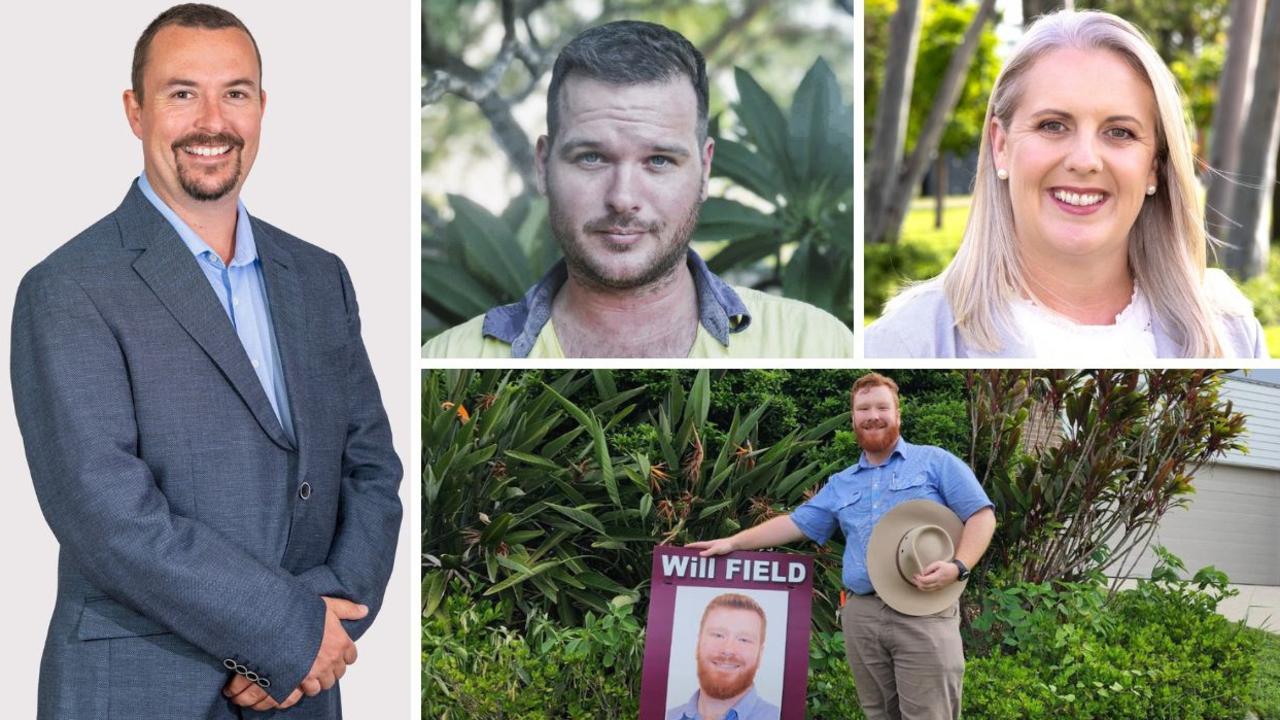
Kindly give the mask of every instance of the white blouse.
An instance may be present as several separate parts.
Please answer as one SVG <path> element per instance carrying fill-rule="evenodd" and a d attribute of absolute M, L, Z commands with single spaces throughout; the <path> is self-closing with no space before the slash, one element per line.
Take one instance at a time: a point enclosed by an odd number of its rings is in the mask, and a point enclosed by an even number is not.
<path fill-rule="evenodd" d="M 1152 313 L 1148 302 L 1136 285 L 1129 304 L 1116 316 L 1113 324 L 1103 325 L 1080 324 L 1029 299 L 1019 298 L 1012 302 L 1013 317 L 1023 340 L 1033 351 L 1035 357 L 1047 359 L 1066 365 L 1097 366 L 1113 362 L 1124 363 L 1156 358 L 1157 347 L 1152 325 Z"/>

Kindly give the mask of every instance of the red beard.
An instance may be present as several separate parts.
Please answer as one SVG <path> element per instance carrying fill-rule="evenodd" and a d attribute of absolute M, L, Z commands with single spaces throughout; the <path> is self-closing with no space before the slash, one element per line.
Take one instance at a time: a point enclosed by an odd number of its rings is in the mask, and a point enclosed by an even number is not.
<path fill-rule="evenodd" d="M 753 684 L 758 664 L 748 667 L 744 667 L 734 672 L 728 672 L 718 669 L 711 665 L 708 659 L 699 658 L 697 670 L 700 688 L 707 696 L 719 700 L 726 700 L 734 697 L 744 692 Z"/>
<path fill-rule="evenodd" d="M 900 426 L 896 423 L 886 423 L 874 426 L 865 424 L 854 428 L 858 442 L 863 451 L 878 454 L 890 450 L 897 442 L 900 436 Z"/>

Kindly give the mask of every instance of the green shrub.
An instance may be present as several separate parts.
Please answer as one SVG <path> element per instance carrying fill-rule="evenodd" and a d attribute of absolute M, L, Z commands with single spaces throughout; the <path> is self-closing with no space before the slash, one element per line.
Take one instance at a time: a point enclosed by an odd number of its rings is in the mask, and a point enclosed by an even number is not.
<path fill-rule="evenodd" d="M 1223 574 L 1208 568 L 1188 582 L 1169 577 L 1165 569 L 1104 605 L 1105 590 L 1096 581 L 1047 587 L 1021 583 L 993 590 L 981 602 L 983 615 L 1015 641 L 990 643 L 985 657 L 968 641 L 963 707 L 965 717 L 993 720 L 1052 717 L 1056 720 L 1112 720 L 1120 717 L 1153 720 L 1238 720 L 1251 708 L 1264 720 L 1276 717 L 1280 640 L 1228 621 L 1216 613 L 1217 603 L 1230 594 Z M 473 718 L 567 718 L 634 717 L 637 713 L 645 634 L 631 604 L 619 600 L 605 614 L 588 613 L 582 627 L 566 627 L 539 614 L 532 617 L 523 631 L 506 626 L 516 614 L 506 601 L 471 600 L 455 587 L 423 628 L 423 718 L 434 720 Z M 862 718 L 840 633 L 815 631 L 811 636 L 806 716 L 816 718 Z M 1256 675 L 1259 658 L 1268 668 L 1266 677 Z M 1022 615 L 1011 609 L 1021 603 Z"/>
<path fill-rule="evenodd" d="M 426 720 L 460 720 L 473 718 L 516 719 L 634 717 L 638 710 L 639 683 L 643 661 L 644 632 L 628 604 L 615 604 L 603 617 L 588 612 L 582 627 L 558 627 L 540 616 L 530 619 L 530 629 L 525 635 L 502 624 L 512 611 L 505 603 L 469 600 L 463 593 L 455 592 L 446 597 L 441 611 L 424 620 L 422 632 L 422 717 Z"/>
<path fill-rule="evenodd" d="M 1245 295 L 1253 302 L 1255 315 L 1264 326 L 1280 325 L 1280 245 L 1272 249 L 1267 271 L 1260 275 L 1242 284 L 1241 288 Z"/>
<path fill-rule="evenodd" d="M 864 288 L 865 310 L 868 316 L 877 317 L 883 313 L 885 303 L 903 287 L 910 282 L 924 280 L 935 276 L 943 270 L 950 259 L 948 255 L 936 248 L 918 243 L 901 242 L 893 244 L 885 243 L 867 243 L 864 249 Z"/>
<path fill-rule="evenodd" d="M 807 717 L 816 720 L 831 718 L 846 718 L 850 720 L 861 720 L 865 717 L 860 708 L 851 673 L 847 664 L 842 632 L 816 632 L 811 633 L 809 660 L 807 696 Z"/>
<path fill-rule="evenodd" d="M 992 654 L 970 661 L 966 675 L 964 706 L 967 715 L 985 718 L 1052 717 L 1076 719 L 1142 718 L 1190 720 L 1239 719 L 1251 705 L 1258 642 L 1241 624 L 1229 622 L 1215 611 L 1221 601 L 1235 593 L 1228 587 L 1226 575 L 1210 567 L 1201 570 L 1189 581 L 1179 580 L 1180 560 L 1158 548 L 1160 560 L 1150 580 L 1141 580 L 1136 589 L 1120 592 L 1109 605 L 1098 575 L 1078 583 L 1018 583 L 990 588 L 981 601 L 981 612 L 972 624 L 969 652 L 988 650 Z"/>

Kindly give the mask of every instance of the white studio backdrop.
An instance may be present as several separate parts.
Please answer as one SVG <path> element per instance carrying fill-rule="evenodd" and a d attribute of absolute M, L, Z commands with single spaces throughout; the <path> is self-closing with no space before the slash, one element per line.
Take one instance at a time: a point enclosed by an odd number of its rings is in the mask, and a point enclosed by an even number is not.
<path fill-rule="evenodd" d="M 417 132 L 412 2 L 349 4 L 228 0 L 218 4 L 238 15 L 255 36 L 263 57 L 263 86 L 268 94 L 259 155 L 241 197 L 251 213 L 299 237 L 338 254 L 348 267 L 360 302 L 364 336 L 395 436 L 396 449 L 410 476 L 412 359 L 416 354 L 411 277 L 417 207 L 410 189 L 417 165 L 410 138 Z M 0 29 L 0 68 L 6 95 L 0 119 L 6 150 L 0 185 L 5 259 L 0 265 L 0 308 L 5 322 L 0 347 L 7 366 L 14 295 L 21 276 L 54 249 L 117 207 L 142 167 L 141 147 L 125 119 L 121 94 L 130 84 L 132 50 L 140 33 L 170 2 L 98 3 L 85 1 L 17 4 L 7 8 Z M 10 627 L 3 659 L 8 717 L 34 717 L 40 654 L 55 595 L 57 544 L 40 513 L 26 465 L 6 371 L 0 406 L 0 457 L 12 493 L 3 504 L 0 531 L 11 571 L 23 578 L 21 593 L 6 591 L 2 606 Z M 341 683 L 347 717 L 408 717 L 417 711 L 410 691 L 418 629 L 411 626 L 411 581 L 418 569 L 410 544 L 410 520 L 418 511 L 410 502 L 411 478 L 401 486 L 405 512 L 394 574 L 379 619 L 359 643 L 360 659 Z"/>

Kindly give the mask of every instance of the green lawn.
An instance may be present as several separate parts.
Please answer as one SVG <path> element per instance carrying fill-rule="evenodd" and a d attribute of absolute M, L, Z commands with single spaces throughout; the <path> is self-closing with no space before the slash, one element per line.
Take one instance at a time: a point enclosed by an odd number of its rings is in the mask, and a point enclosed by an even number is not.
<path fill-rule="evenodd" d="M 1260 720 L 1280 720 L 1280 635 L 1266 631 L 1250 628 L 1246 631 L 1260 636 L 1261 647 L 1258 656 L 1258 668 L 1255 680 L 1253 710 Z M 1275 333 L 1269 333 L 1274 337 Z"/>
<path fill-rule="evenodd" d="M 967 217 L 970 197 L 966 196 L 949 197 L 945 205 L 942 229 L 934 228 L 935 212 L 933 198 L 919 198 L 914 201 L 905 221 L 901 242 L 902 248 L 894 251 L 893 257 L 887 257 L 883 251 L 873 246 L 867 247 L 867 271 L 887 274 L 884 278 L 873 280 L 869 276 L 866 285 L 866 323 L 873 321 L 880 313 L 878 298 L 890 295 L 905 281 L 926 279 L 940 271 L 954 254 L 959 245 Z M 1280 323 L 1265 326 L 1266 343 L 1272 358 L 1280 358 Z M 1278 302 L 1274 297 L 1255 297 L 1259 294 L 1270 295 L 1270 290 L 1254 282 L 1249 289 L 1255 304 Z M 1271 274 L 1273 278 L 1280 276 L 1280 247 L 1273 249 Z"/>

